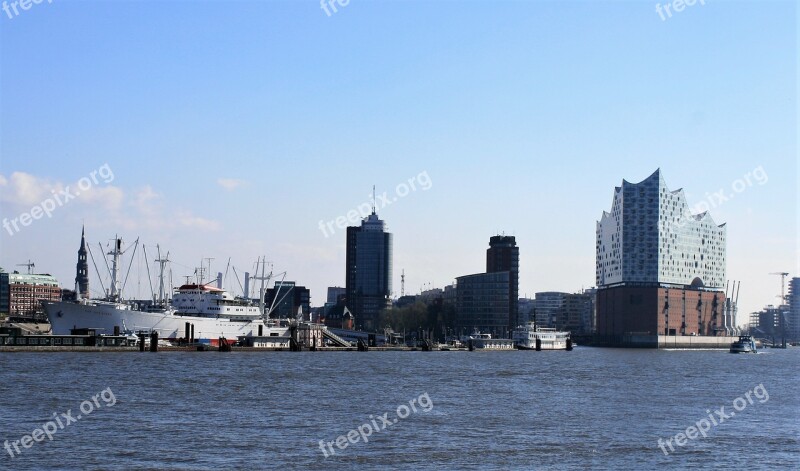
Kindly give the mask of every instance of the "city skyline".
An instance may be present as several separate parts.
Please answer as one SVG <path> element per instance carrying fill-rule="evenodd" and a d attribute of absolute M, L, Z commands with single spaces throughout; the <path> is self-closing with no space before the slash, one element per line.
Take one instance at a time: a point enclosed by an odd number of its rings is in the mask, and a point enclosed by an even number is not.
<path fill-rule="evenodd" d="M 727 279 L 742 281 L 741 313 L 776 304 L 780 286 L 772 271 L 798 273 L 796 83 L 786 64 L 794 64 L 795 23 L 790 3 L 705 5 L 662 21 L 649 4 L 522 4 L 406 5 L 351 4 L 328 18 L 315 3 L 270 2 L 221 9 L 210 5 L 159 4 L 158 14 L 130 5 L 55 3 L 38 7 L 0 24 L 0 43 L 7 45 L 0 56 L 3 73 L 0 155 L 0 200 L 3 218 L 33 217 L 31 224 L 0 228 L 0 266 L 10 272 L 29 258 L 71 290 L 82 223 L 92 250 L 117 235 L 169 250 L 177 271 L 188 275 L 203 257 L 214 257 L 213 272 L 224 271 L 228 256 L 241 272 L 263 254 L 291 279 L 311 289 L 312 305 L 323 305 L 327 286 L 344 286 L 345 228 L 378 186 L 378 213 L 394 235 L 394 292 L 399 295 L 400 273 L 405 269 L 407 293 L 428 283 L 441 288 L 460 275 L 484 269 L 486 238 L 500 234 L 514 235 L 520 248 L 520 297 L 548 291 L 575 292 L 595 285 L 595 224 L 622 178 L 637 183 L 661 168 L 671 189 L 684 188 L 690 208 L 709 208 L 716 224 L 728 224 Z M 148 297 L 143 267 L 134 266 L 127 292 Z M 100 288 L 90 263 L 91 290 Z M 53 214 L 34 218 L 37 205 Z M 53 73 L 40 73 L 44 62 Z M 125 50 L 124 61 L 112 52 Z"/>

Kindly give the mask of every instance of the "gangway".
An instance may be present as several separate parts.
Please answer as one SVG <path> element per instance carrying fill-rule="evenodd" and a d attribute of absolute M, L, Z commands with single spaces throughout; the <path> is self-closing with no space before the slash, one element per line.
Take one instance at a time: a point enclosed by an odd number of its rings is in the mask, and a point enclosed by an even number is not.
<path fill-rule="evenodd" d="M 332 341 L 336 346 L 343 347 L 352 347 L 351 343 L 331 332 L 327 328 L 323 328 L 321 331 L 324 339 Z"/>

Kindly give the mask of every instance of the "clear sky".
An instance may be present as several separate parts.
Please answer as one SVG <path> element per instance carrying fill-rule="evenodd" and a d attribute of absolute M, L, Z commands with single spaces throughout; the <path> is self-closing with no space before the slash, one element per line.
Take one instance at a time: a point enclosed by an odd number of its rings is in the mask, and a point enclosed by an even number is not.
<path fill-rule="evenodd" d="M 691 204 L 709 203 L 715 222 L 728 224 L 728 276 L 742 282 L 740 302 L 745 313 L 777 301 L 780 283 L 770 272 L 787 271 L 798 277 L 798 15 L 796 2 L 699 2 L 661 18 L 654 2 L 470 1 L 351 1 L 328 16 L 316 0 L 249 2 L 82 2 L 45 0 L 17 13 L 0 11 L 0 203 L 3 218 L 18 218 L 68 186 L 74 194 L 81 177 L 86 190 L 18 231 L 0 229 L 0 265 L 8 271 L 28 259 L 72 288 L 82 221 L 94 246 L 118 235 L 170 251 L 176 283 L 205 257 L 214 257 L 212 271 L 224 271 L 228 256 L 241 274 L 262 254 L 291 279 L 311 288 L 312 305 L 324 303 L 326 286 L 344 285 L 345 230 L 319 228 L 367 202 L 373 184 L 393 202 L 378 211 L 394 234 L 394 290 L 399 295 L 401 270 L 405 268 L 408 294 L 427 284 L 441 288 L 457 276 L 484 271 L 489 236 L 500 233 L 515 235 L 521 248 L 520 294 L 532 297 L 536 291 L 576 291 L 595 283 L 595 225 L 622 179 L 639 182 L 660 167 L 671 189 L 684 188 Z M 143 264 L 136 262 L 128 284 L 128 296 L 150 294 Z M 397 186 L 417 176 L 416 190 L 398 198 Z M 92 268 L 93 289 L 99 288 Z"/>

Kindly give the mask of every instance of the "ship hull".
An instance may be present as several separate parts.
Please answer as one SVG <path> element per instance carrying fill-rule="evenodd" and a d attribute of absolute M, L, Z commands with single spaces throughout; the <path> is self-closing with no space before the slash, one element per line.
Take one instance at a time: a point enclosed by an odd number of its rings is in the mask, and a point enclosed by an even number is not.
<path fill-rule="evenodd" d="M 274 331 L 284 333 L 288 329 L 265 326 L 261 318 L 249 321 L 193 316 L 178 315 L 171 312 L 147 312 L 130 309 L 126 306 L 109 303 L 97 304 L 83 304 L 72 302 L 44 302 L 44 307 L 55 335 L 69 335 L 72 328 L 87 328 L 96 329 L 98 334 L 113 334 L 116 326 L 123 330 L 157 332 L 160 338 L 169 339 L 177 339 L 185 337 L 186 322 L 194 326 L 194 338 L 199 341 L 215 342 L 221 337 L 231 340 L 241 336 L 250 336 L 259 335 L 259 327 L 261 327 L 260 335 L 269 335 Z"/>
<path fill-rule="evenodd" d="M 542 341 L 540 350 L 568 350 L 567 340 L 559 341 Z M 536 350 L 535 342 L 518 341 L 516 344 L 516 348 L 522 350 Z"/>

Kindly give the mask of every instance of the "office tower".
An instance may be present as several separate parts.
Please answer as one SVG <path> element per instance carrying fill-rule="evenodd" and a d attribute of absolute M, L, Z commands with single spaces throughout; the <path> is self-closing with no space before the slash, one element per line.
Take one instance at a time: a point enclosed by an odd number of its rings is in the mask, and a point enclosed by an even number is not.
<path fill-rule="evenodd" d="M 486 273 L 509 272 L 508 315 L 507 324 L 509 332 L 519 325 L 518 318 L 519 282 L 519 248 L 516 244 L 515 237 L 511 236 L 502 236 L 498 235 L 490 238 L 490 247 L 487 251 L 487 256 Z"/>
<path fill-rule="evenodd" d="M 519 298 L 518 294 L 519 272 L 519 249 L 513 236 L 492 236 L 486 254 L 486 272 L 458 277 L 455 288 L 456 308 L 455 330 L 463 335 L 470 334 L 476 330 L 482 333 L 489 333 L 498 338 L 510 338 L 511 331 L 519 325 Z"/>
<path fill-rule="evenodd" d="M 375 330 L 381 328 L 377 323 L 380 311 L 391 306 L 392 280 L 392 234 L 387 231 L 383 220 L 379 219 L 373 207 L 373 213 L 363 220 L 360 226 L 347 227 L 346 260 L 346 305 L 353 315 L 356 328 L 364 330 Z"/>

